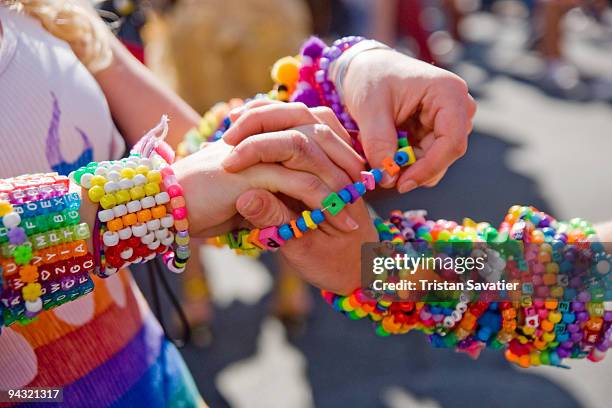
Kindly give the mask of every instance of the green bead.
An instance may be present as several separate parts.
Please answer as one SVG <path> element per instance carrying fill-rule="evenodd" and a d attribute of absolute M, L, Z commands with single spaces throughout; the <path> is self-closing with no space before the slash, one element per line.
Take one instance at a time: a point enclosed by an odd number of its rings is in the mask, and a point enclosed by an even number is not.
<path fill-rule="evenodd" d="M 346 205 L 338 195 L 336 192 L 332 193 L 322 201 L 322 207 L 327 209 L 332 216 L 337 215 Z"/>
<path fill-rule="evenodd" d="M 83 175 L 86 171 L 82 168 L 77 170 L 73 174 L 75 182 L 80 185 L 81 183 L 81 179 Z"/>
<path fill-rule="evenodd" d="M 382 337 L 386 337 L 390 335 L 390 333 L 389 333 L 379 324 L 376 329 L 376 334 Z"/>
<path fill-rule="evenodd" d="M 78 211 L 76 210 L 66 209 L 62 211 L 62 214 L 65 218 L 64 226 L 68 226 L 77 224 L 80 220 L 80 215 Z"/>
<path fill-rule="evenodd" d="M 90 236 L 90 232 L 89 227 L 86 223 L 82 223 L 75 226 L 74 229 L 75 236 L 74 240 L 79 240 L 88 239 Z"/>
<path fill-rule="evenodd" d="M 405 137 L 403 137 L 398 139 L 398 147 L 401 148 L 409 146 L 408 139 Z"/>

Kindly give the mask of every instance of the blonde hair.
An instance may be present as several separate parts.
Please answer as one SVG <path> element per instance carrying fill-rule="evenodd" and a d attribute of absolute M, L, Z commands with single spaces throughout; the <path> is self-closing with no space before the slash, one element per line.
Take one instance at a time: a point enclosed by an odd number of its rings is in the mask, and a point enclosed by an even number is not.
<path fill-rule="evenodd" d="M 47 31 L 54 36 L 68 43 L 77 57 L 87 68 L 90 72 L 94 73 L 108 67 L 112 59 L 112 52 L 110 46 L 110 33 L 103 21 L 84 5 L 74 0 L 0 0 L 0 4 L 28 15 L 38 20 Z"/>

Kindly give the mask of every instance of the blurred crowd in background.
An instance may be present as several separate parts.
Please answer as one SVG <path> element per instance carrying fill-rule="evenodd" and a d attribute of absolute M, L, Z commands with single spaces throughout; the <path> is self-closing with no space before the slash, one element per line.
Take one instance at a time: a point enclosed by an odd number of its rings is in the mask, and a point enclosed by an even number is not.
<path fill-rule="evenodd" d="M 297 53 L 302 42 L 311 34 L 328 40 L 347 35 L 362 35 L 379 40 L 415 57 L 456 72 L 468 81 L 472 93 L 476 98 L 492 76 L 502 76 L 535 89 L 551 98 L 582 103 L 589 102 L 612 104 L 612 70 L 609 59 L 612 54 L 612 1 L 608 0 L 106 0 L 97 5 L 102 15 L 129 49 L 198 111 L 204 113 L 217 102 L 236 97 L 247 98 L 271 88 L 270 67 L 278 58 Z M 236 342 L 215 332 L 214 316 L 210 290 L 203 267 L 195 258 L 181 282 L 176 285 L 192 329 L 192 347 L 204 349 L 219 341 Z M 281 263 L 270 269 L 277 270 L 271 305 L 263 307 L 284 322 L 288 335 L 297 338 L 307 332 L 306 322 L 315 318 L 312 291 L 304 286 L 280 261 L 265 261 Z M 209 373 L 219 372 L 235 357 L 215 357 L 206 361 L 206 355 L 188 351 L 185 356 L 192 369 L 201 365 Z M 198 382 L 205 399 L 213 406 L 227 403 L 211 382 Z M 242 328 L 238 317 L 232 331 L 235 336 L 241 336 Z M 387 197 L 380 202 L 383 208 L 392 200 Z"/>

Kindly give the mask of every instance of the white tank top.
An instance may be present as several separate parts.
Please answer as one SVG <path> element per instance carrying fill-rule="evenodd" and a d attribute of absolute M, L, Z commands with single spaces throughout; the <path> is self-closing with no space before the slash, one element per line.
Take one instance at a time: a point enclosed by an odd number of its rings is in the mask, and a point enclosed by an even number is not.
<path fill-rule="evenodd" d="M 52 36 L 34 19 L 0 6 L 0 21 L 2 32 L 0 43 L 0 178 L 35 172 L 54 171 L 65 174 L 93 160 L 98 161 L 119 158 L 125 148 L 124 142 L 113 123 L 105 96 L 93 77 L 79 61 L 67 43 Z"/>

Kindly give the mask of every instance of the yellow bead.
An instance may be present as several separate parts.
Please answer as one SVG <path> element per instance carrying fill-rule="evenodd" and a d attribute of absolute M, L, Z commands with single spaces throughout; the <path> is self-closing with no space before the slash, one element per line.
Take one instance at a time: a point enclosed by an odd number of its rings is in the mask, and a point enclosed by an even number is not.
<path fill-rule="evenodd" d="M 136 173 L 134 169 L 130 168 L 125 168 L 120 171 L 120 174 L 122 178 L 132 179 L 135 175 Z"/>
<path fill-rule="evenodd" d="M 13 211 L 13 208 L 10 202 L 4 200 L 0 200 L 0 217 L 2 217 L 9 213 Z"/>
<path fill-rule="evenodd" d="M 105 177 L 98 175 L 96 175 L 91 178 L 91 185 L 94 186 L 98 186 L 103 187 L 106 183 L 107 181 Z"/>
<path fill-rule="evenodd" d="M 147 176 L 147 180 L 149 183 L 153 183 L 160 184 L 162 181 L 162 177 L 160 171 L 156 170 L 152 170 L 148 172 Z"/>
<path fill-rule="evenodd" d="M 136 186 L 132 188 L 131 188 L 129 192 L 130 195 L 132 200 L 138 200 L 142 199 L 145 195 L 145 191 L 143 187 L 141 186 Z"/>
<path fill-rule="evenodd" d="M 112 194 L 105 194 L 100 200 L 100 205 L 101 205 L 103 209 L 110 209 L 116 206 L 117 205 L 117 201 L 114 195 Z"/>
<path fill-rule="evenodd" d="M 273 66 L 271 72 L 271 76 L 274 82 L 290 86 L 296 83 L 298 79 L 299 75 L 299 61 L 293 57 L 289 56 L 279 59 Z"/>
<path fill-rule="evenodd" d="M 313 230 L 317 229 L 317 225 L 314 222 L 311 217 L 311 212 L 309 211 L 303 211 L 302 213 L 302 217 L 303 217 L 307 227 L 312 230 Z"/>
<path fill-rule="evenodd" d="M 160 189 L 159 184 L 155 183 L 146 183 L 144 187 L 145 194 L 148 196 L 153 196 L 159 193 L 160 191 Z"/>
<path fill-rule="evenodd" d="M 149 169 L 147 166 L 143 165 L 138 165 L 135 170 L 136 174 L 142 174 L 146 176 L 148 174 L 149 170 Z"/>
<path fill-rule="evenodd" d="M 126 190 L 120 190 L 115 193 L 116 200 L 118 204 L 124 204 L 130 201 L 131 199 L 130 193 Z"/>
<path fill-rule="evenodd" d="M 38 283 L 29 283 L 29 284 L 25 286 L 22 290 L 22 296 L 24 300 L 33 302 L 34 301 L 40 297 L 42 293 L 41 285 Z"/>
<path fill-rule="evenodd" d="M 98 203 L 105 194 L 104 188 L 99 185 L 96 185 L 91 187 L 88 191 L 88 196 L 91 201 L 95 203 Z"/>

